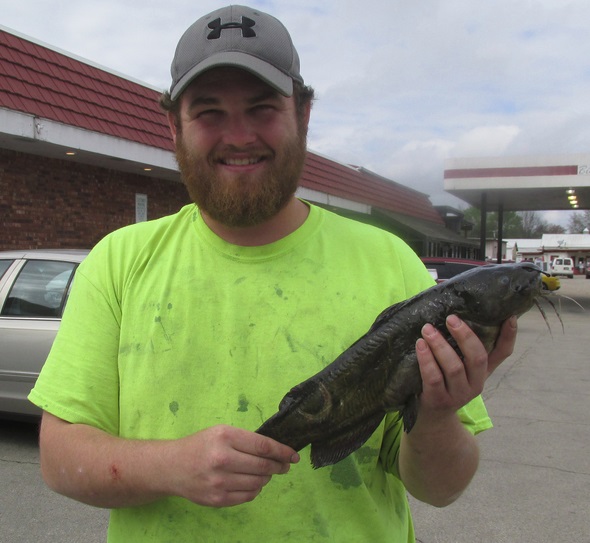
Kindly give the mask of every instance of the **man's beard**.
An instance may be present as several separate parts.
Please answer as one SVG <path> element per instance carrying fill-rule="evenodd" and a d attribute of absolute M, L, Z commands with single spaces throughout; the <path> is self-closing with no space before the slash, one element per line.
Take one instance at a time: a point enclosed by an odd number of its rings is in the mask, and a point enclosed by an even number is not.
<path fill-rule="evenodd" d="M 258 225 L 270 219 L 286 206 L 297 189 L 305 160 L 306 150 L 306 131 L 300 129 L 296 137 L 287 142 L 281 149 L 274 151 L 264 148 L 261 152 L 271 163 L 263 173 L 236 175 L 219 175 L 217 169 L 219 165 L 214 152 L 206 156 L 197 153 L 185 144 L 181 132 L 177 133 L 176 146 L 176 156 L 183 180 L 192 199 L 202 211 L 215 220 L 229 227 L 245 227 Z M 232 154 L 230 149 L 226 154 Z"/>

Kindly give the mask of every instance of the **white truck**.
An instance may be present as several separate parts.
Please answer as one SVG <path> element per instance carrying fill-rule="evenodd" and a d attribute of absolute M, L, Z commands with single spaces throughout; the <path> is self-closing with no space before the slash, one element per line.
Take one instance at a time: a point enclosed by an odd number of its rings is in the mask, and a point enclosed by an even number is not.
<path fill-rule="evenodd" d="M 574 278 L 574 263 L 572 258 L 564 257 L 560 257 L 554 259 L 551 264 L 550 268 L 550 272 L 552 276 L 566 276 L 569 278 Z"/>

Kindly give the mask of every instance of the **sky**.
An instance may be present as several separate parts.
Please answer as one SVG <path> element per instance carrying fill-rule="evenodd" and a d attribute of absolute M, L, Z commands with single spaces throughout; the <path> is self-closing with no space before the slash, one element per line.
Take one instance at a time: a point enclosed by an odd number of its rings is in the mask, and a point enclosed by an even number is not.
<path fill-rule="evenodd" d="M 250 0 L 249 5 L 278 17 L 289 30 L 300 56 L 302 76 L 317 91 L 307 143 L 310 150 L 341 162 L 360 166 L 429 195 L 433 204 L 468 206 L 443 191 L 444 162 L 445 158 L 588 153 L 590 148 L 590 0 Z M 0 24 L 159 89 L 170 87 L 169 68 L 179 36 L 199 17 L 226 4 L 218 1 L 154 0 L 23 0 L 2 3 Z M 545 213 L 545 220 L 566 226 L 570 211 Z"/>

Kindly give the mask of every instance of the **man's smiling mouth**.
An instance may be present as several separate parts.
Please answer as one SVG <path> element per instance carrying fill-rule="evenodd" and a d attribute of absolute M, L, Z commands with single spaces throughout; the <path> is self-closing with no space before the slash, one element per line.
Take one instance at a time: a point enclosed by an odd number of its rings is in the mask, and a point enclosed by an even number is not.
<path fill-rule="evenodd" d="M 253 158 L 232 158 L 222 159 L 221 161 L 224 165 L 233 166 L 246 166 L 256 164 L 265 160 L 261 157 Z"/>

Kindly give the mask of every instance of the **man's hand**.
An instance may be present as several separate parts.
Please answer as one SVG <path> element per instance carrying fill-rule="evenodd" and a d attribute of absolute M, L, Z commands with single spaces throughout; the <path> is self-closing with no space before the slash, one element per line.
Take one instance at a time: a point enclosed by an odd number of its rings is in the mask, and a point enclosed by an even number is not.
<path fill-rule="evenodd" d="M 216 507 L 232 506 L 253 500 L 274 475 L 288 473 L 291 463 L 299 462 L 299 455 L 290 448 L 262 435 L 228 426 L 215 426 L 182 439 L 177 442 L 174 455 L 170 460 L 176 463 L 175 480 L 171 482 L 171 493 L 179 495 L 199 504 Z"/>
<path fill-rule="evenodd" d="M 94 427 L 82 424 L 72 424 L 44 412 L 40 436 L 42 474 L 48 485 L 57 492 L 91 505 L 109 508 L 126 507 L 146 504 L 170 496 L 180 496 L 202 505 L 217 507 L 231 506 L 253 500 L 274 475 L 288 473 L 291 464 L 299 461 L 299 455 L 291 448 L 259 434 L 227 426 L 215 426 L 178 440 L 133 440 L 116 437 Z"/>
<path fill-rule="evenodd" d="M 438 330 L 430 325 L 425 325 L 422 331 L 423 337 L 416 342 L 416 351 L 423 383 L 423 391 L 420 396 L 417 420 L 411 431 L 402 435 L 399 459 L 399 470 L 401 478 L 409 492 L 418 499 L 436 506 L 445 506 L 457 499 L 467 486 L 477 470 L 479 453 L 475 438 L 463 426 L 455 412 L 482 393 L 486 378 L 513 352 L 516 335 L 516 318 L 512 317 L 503 324 L 494 350 L 488 354 L 476 334 L 462 321 L 455 316 L 448 316 L 447 327 L 463 354 L 463 361 Z"/>
<path fill-rule="evenodd" d="M 422 330 L 423 338 L 417 341 L 416 348 L 423 384 L 423 392 L 420 398 L 421 409 L 454 412 L 482 393 L 486 380 L 493 372 L 513 351 L 516 338 L 517 326 L 516 316 L 504 322 L 494 350 L 488 355 L 483 345 L 475 333 L 461 320 L 455 314 L 447 317 L 447 328 L 457 343 L 464 357 L 463 361 L 447 342 L 439 331 L 429 324 L 425 325 Z"/>

